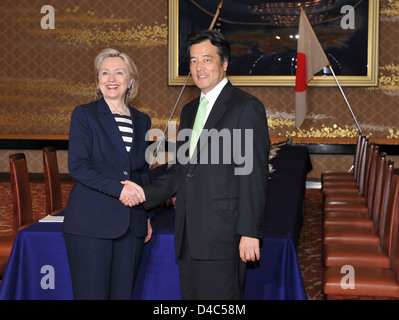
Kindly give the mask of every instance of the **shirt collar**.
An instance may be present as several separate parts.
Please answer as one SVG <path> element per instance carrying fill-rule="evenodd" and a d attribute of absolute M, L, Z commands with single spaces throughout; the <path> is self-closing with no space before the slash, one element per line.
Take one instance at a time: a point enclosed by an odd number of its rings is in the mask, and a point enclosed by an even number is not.
<path fill-rule="evenodd" d="M 209 105 L 213 105 L 222 90 L 227 83 L 228 81 L 229 80 L 225 77 L 210 91 L 206 94 L 206 95 L 202 92 L 201 91 L 200 100 L 205 96 L 207 98 Z"/>

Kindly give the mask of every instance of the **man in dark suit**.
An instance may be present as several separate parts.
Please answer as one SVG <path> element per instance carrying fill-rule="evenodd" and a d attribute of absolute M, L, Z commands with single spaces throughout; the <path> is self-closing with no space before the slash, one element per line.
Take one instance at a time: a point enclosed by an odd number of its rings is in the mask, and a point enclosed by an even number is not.
<path fill-rule="evenodd" d="M 222 34 L 216 31 L 207 30 L 192 35 L 188 38 L 187 47 L 190 57 L 190 69 L 194 82 L 201 91 L 201 96 L 186 105 L 181 112 L 177 148 L 177 160 L 167 173 L 143 187 L 146 200 L 144 206 L 150 208 L 162 201 L 176 194 L 175 241 L 180 273 L 182 299 L 242 299 L 245 280 L 246 262 L 260 259 L 260 240 L 263 236 L 266 190 L 268 178 L 268 169 L 269 139 L 267 121 L 264 105 L 256 98 L 232 86 L 226 77 L 230 53 L 230 46 Z M 182 133 L 197 126 L 198 110 L 203 107 L 198 105 L 204 96 L 207 100 L 200 143 L 190 145 L 190 155 L 182 152 L 194 138 L 194 131 L 188 140 L 181 141 Z M 241 157 L 245 150 L 245 157 Z"/>

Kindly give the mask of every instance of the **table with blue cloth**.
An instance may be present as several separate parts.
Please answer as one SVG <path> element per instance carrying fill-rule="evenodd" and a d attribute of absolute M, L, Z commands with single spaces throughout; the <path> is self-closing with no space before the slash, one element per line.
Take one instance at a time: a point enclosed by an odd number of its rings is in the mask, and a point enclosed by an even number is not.
<path fill-rule="evenodd" d="M 265 233 L 261 249 L 261 260 L 255 263 L 248 263 L 246 284 L 244 298 L 248 300 L 260 300 L 307 299 L 296 253 L 296 248 L 302 223 L 303 198 L 305 193 L 306 175 L 312 168 L 307 147 L 288 145 L 280 148 L 276 157 L 270 161 L 274 170 L 271 174 L 268 188 Z M 70 274 L 61 222 L 38 222 L 20 231 L 17 235 L 0 287 L 0 299 L 73 299 Z M 151 241 L 146 245 L 132 298 L 138 300 L 180 300 L 180 289 L 178 265 L 174 247 L 174 209 L 170 206 L 161 206 L 156 209 L 157 213 L 153 219 L 153 235 Z M 160 167 L 151 172 L 152 176 L 160 174 L 166 167 Z"/>

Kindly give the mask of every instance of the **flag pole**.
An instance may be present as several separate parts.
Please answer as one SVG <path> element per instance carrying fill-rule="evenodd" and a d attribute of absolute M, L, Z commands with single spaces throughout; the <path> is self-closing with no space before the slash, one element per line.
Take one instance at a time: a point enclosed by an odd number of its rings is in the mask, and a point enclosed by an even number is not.
<path fill-rule="evenodd" d="M 164 139 L 165 141 L 165 135 L 178 104 L 179 104 L 181 97 L 186 87 L 190 76 L 191 76 L 191 72 L 189 71 L 184 84 L 182 88 L 174 106 L 171 113 L 162 135 L 161 140 L 160 140 L 155 143 L 158 143 L 157 147 L 155 151 L 155 155 L 154 155 L 150 164 L 150 168 L 153 165 L 158 153 L 160 146 Z M 211 23 L 208 30 L 212 30 L 216 22 L 218 15 L 219 17 L 220 10 L 223 4 L 223 0 L 221 0 L 221 1 L 218 6 L 215 14 Z"/>
<path fill-rule="evenodd" d="M 355 122 L 360 133 L 360 134 L 364 134 L 363 133 L 355 115 L 346 97 L 338 80 L 330 64 L 329 66 L 328 66 L 337 84 L 344 99 L 351 114 Z"/>

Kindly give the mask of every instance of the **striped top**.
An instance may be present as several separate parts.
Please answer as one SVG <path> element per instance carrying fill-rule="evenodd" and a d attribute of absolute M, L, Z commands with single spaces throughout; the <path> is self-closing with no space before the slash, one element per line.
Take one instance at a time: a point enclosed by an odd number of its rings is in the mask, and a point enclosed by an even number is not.
<path fill-rule="evenodd" d="M 133 125 L 132 118 L 129 116 L 121 115 L 117 114 L 113 114 L 115 120 L 121 133 L 122 138 L 125 144 L 125 145 L 127 152 L 130 152 L 131 147 L 133 143 Z"/>

